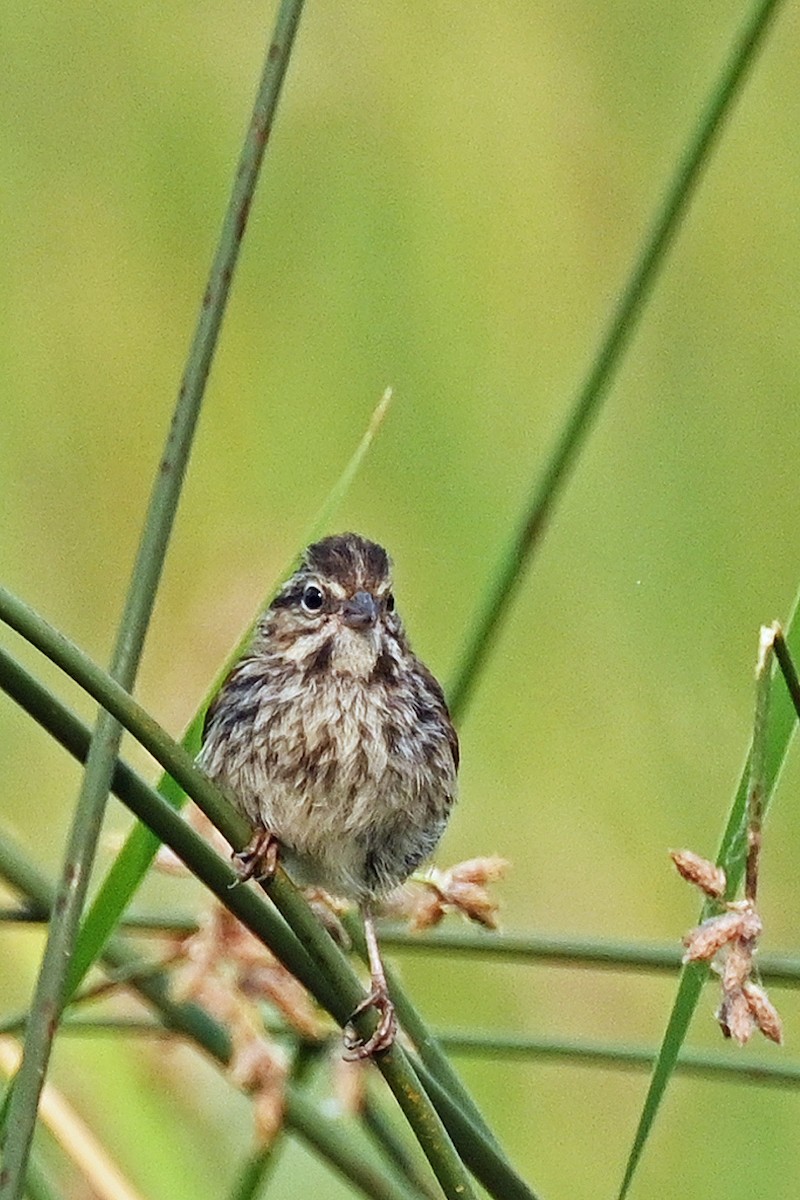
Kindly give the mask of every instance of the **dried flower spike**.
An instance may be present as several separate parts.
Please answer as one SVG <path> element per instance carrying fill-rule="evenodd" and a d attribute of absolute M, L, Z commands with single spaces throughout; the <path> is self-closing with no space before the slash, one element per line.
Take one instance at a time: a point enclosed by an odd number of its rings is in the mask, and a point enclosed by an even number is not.
<path fill-rule="evenodd" d="M 717 1018 L 724 1035 L 734 1040 L 740 1045 L 746 1044 L 754 1031 L 756 1024 L 743 991 L 740 989 L 724 996 L 717 1014 Z"/>
<path fill-rule="evenodd" d="M 683 878 L 700 888 L 708 896 L 715 899 L 721 898 L 725 893 L 727 882 L 725 871 L 709 860 L 689 850 L 670 851 L 670 855 L 676 868 Z"/>
<path fill-rule="evenodd" d="M 781 1019 L 776 1009 L 769 999 L 765 990 L 754 982 L 748 981 L 743 984 L 742 991 L 753 1019 L 764 1036 L 780 1045 L 783 1040 L 783 1032 Z"/>
<path fill-rule="evenodd" d="M 756 1028 L 779 1045 L 782 1041 L 782 1024 L 779 1016 L 763 988 L 752 981 L 754 955 L 763 926 L 755 907 L 755 889 L 746 888 L 746 899 L 724 903 L 724 912 L 709 918 L 687 933 L 683 940 L 686 947 L 683 963 L 707 962 L 720 977 L 722 996 L 716 1016 L 724 1035 L 742 1045 L 748 1042 Z M 690 851 L 672 851 L 671 856 L 680 874 L 715 900 L 721 900 L 726 886 L 725 873 L 708 860 Z"/>
<path fill-rule="evenodd" d="M 757 914 L 749 908 L 737 908 L 708 919 L 685 935 L 684 942 L 687 948 L 683 962 L 710 961 L 723 947 L 737 940 L 748 940 L 757 938 L 763 927 Z"/>
<path fill-rule="evenodd" d="M 491 929 L 498 928 L 498 902 L 489 892 L 489 886 L 505 874 L 509 865 L 507 861 L 497 856 L 487 856 L 463 861 L 446 870 L 432 867 L 423 872 L 415 873 L 404 888 L 396 890 L 389 899 L 388 906 L 392 915 L 408 919 L 412 932 L 421 932 L 438 924 L 447 912 L 457 912 L 467 919 Z"/>
<path fill-rule="evenodd" d="M 748 980 L 753 968 L 753 944 L 751 940 L 744 941 L 740 939 L 730 945 L 723 965 L 721 974 L 723 994 L 731 993 L 741 989 Z"/>

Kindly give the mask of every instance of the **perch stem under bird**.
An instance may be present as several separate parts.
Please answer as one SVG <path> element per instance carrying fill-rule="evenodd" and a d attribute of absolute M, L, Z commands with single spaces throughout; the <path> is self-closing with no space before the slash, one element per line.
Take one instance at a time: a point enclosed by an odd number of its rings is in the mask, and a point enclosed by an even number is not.
<path fill-rule="evenodd" d="M 364 1058 L 388 1048 L 395 1038 L 396 1025 L 373 921 L 376 901 L 401 883 L 431 854 L 441 837 L 456 796 L 459 745 L 439 683 L 411 649 L 394 602 L 390 559 L 382 547 L 354 533 L 325 538 L 307 549 L 297 571 L 285 583 L 258 624 L 251 647 L 229 675 L 207 713 L 199 762 L 253 825 L 254 838 L 240 857 L 242 878 L 270 876 L 279 857 L 300 886 L 313 885 L 357 901 L 363 915 L 371 976 L 371 992 L 353 1016 L 373 1006 L 380 1016 L 374 1033 L 364 1041 L 348 1031 L 345 1038 L 348 1057 Z"/>

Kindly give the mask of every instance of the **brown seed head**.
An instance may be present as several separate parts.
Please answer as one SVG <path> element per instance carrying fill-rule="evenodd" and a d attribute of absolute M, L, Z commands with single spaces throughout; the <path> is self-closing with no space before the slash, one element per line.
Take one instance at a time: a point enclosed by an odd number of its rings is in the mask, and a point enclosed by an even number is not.
<path fill-rule="evenodd" d="M 755 1022 L 744 994 L 741 989 L 724 996 L 717 1014 L 717 1018 L 724 1035 L 734 1040 L 742 1046 L 748 1042 L 755 1028 Z"/>
<path fill-rule="evenodd" d="M 783 1031 L 781 1019 L 775 1007 L 771 1002 L 765 990 L 754 982 L 748 981 L 743 984 L 742 991 L 751 1014 L 761 1032 L 768 1038 L 778 1044 L 782 1044 L 783 1038 Z"/>
<path fill-rule="evenodd" d="M 683 878 L 697 886 L 711 898 L 720 898 L 724 895 L 727 883 L 725 872 L 722 868 L 689 850 L 670 851 L 670 855 L 677 869 Z"/>
<path fill-rule="evenodd" d="M 759 916 L 750 908 L 741 907 L 708 919 L 685 935 L 684 942 L 687 948 L 683 962 L 709 961 L 725 946 L 738 939 L 756 939 L 761 932 L 762 926 Z"/>

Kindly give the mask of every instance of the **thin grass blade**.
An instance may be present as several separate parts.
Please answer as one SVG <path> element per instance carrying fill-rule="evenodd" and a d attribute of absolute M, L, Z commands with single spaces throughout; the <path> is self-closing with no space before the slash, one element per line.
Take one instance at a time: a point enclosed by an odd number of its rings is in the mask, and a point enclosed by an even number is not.
<path fill-rule="evenodd" d="M 96 893 L 80 929 L 69 973 L 67 995 L 72 996 L 99 955 L 148 871 L 161 843 L 146 825 L 138 822 L 130 833 Z M 308 530 L 303 545 L 313 542 L 325 531 L 349 490 L 387 414 L 392 398 L 391 389 L 387 389 L 371 416 L 368 426 L 353 454 L 328 494 Z M 232 667 L 249 643 L 258 614 L 269 604 L 274 593 L 274 587 L 267 594 L 255 617 L 229 654 L 197 712 L 184 733 L 181 743 L 193 757 L 199 751 L 205 711 Z M 186 792 L 171 776 L 163 773 L 156 790 L 176 808 L 180 808 L 186 800 Z M 297 560 L 296 554 L 279 577 L 279 583 L 291 572 Z"/>
<path fill-rule="evenodd" d="M 684 968 L 673 1007 L 661 1045 L 618 1195 L 621 1200 L 627 1195 L 669 1082 L 675 1069 L 709 969 L 705 964 L 690 964 Z M 779 673 L 773 670 L 770 694 L 770 723 L 766 744 L 766 788 L 764 798 L 765 815 L 784 765 L 797 725 L 797 716 L 793 702 Z M 744 875 L 747 849 L 746 840 L 746 811 L 750 772 L 750 753 L 748 753 L 723 836 L 716 862 L 726 871 L 729 895 L 736 892 Z M 798 594 L 786 634 L 786 643 L 794 659 L 800 658 L 800 622 L 797 617 L 800 594 Z M 709 910 L 705 905 L 700 920 L 709 915 Z"/>
<path fill-rule="evenodd" d="M 556 444 L 532 492 L 528 504 L 485 593 L 468 635 L 447 694 L 454 718 L 463 715 L 524 572 L 545 531 L 558 498 L 576 463 L 611 383 L 643 315 L 659 273 L 678 232 L 725 121 L 740 90 L 748 69 L 756 56 L 780 0 L 758 0 L 713 92 L 709 103 L 680 158 L 650 232 L 621 295 L 586 376 L 582 381 Z"/>
<path fill-rule="evenodd" d="M 348 960 L 311 911 L 307 903 L 281 869 L 266 887 L 273 905 L 267 905 L 254 890 L 229 886 L 236 878 L 230 866 L 157 794 L 120 762 L 115 785 L 120 797 L 148 822 L 228 909 L 259 937 L 344 1027 L 364 996 L 363 988 Z M 93 694 L 188 791 L 235 849 L 246 845 L 250 828 L 184 750 L 105 672 L 30 609 L 0 587 L 0 613 L 14 627 L 31 635 L 32 641 L 91 688 Z M 460 1149 L 464 1126 L 470 1126 L 468 1145 L 473 1148 L 486 1140 L 448 1094 L 446 1123 L 429 1097 L 429 1087 L 420 1088 L 414 1068 L 397 1042 L 375 1061 L 420 1143 L 448 1200 L 467 1200 L 474 1195 L 448 1129 L 451 1124 Z M 29 675 L 0 650 L 2 686 L 34 713 L 44 728 L 74 729 L 65 744 L 72 746 L 78 739 L 75 718 Z M 532 1200 L 530 1192 L 488 1142 L 475 1157 L 478 1172 L 486 1169 L 513 1184 L 513 1194 Z M 358 1033 L 371 1033 L 367 1012 L 353 1020 Z M 118 786 L 126 778 L 131 787 Z"/>
<path fill-rule="evenodd" d="M 252 118 L 247 132 L 162 456 L 155 477 L 111 661 L 111 675 L 129 689 L 136 677 L 180 497 L 185 472 L 252 199 L 304 0 L 282 0 L 272 39 L 268 47 Z M 106 711 L 99 713 L 66 848 L 58 899 L 50 925 L 26 1034 L 22 1062 L 12 1090 L 0 1190 L 3 1200 L 19 1200 L 23 1192 L 37 1112 L 68 979 L 68 967 L 73 953 L 122 732 L 120 724 Z"/>

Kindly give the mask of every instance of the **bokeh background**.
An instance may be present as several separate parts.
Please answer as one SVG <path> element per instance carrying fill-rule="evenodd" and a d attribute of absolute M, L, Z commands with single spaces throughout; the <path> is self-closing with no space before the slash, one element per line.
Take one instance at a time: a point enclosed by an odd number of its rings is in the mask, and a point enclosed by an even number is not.
<path fill-rule="evenodd" d="M 350 454 L 385 386 L 395 387 L 395 406 L 336 523 L 382 540 L 396 558 L 397 592 L 417 648 L 445 682 L 452 676 L 467 629 L 592 355 L 668 178 L 747 7 L 731 0 L 554 4 L 551 0 L 380 5 L 309 0 L 212 375 L 138 689 L 139 698 L 177 735 Z M 462 798 L 438 858 L 443 862 L 494 851 L 514 863 L 502 893 L 506 929 L 674 942 L 696 915 L 696 898 L 670 873 L 668 846 L 715 850 L 749 739 L 758 624 L 788 614 L 800 576 L 798 536 L 800 207 L 798 9 L 787 5 L 735 111 L 620 374 L 463 721 Z M 142 521 L 274 12 L 254 2 L 99 5 L 12 0 L 3 7 L 3 102 L 0 106 L 0 381 L 3 579 L 104 664 L 108 660 Z M 223 1196 L 251 1137 L 247 1105 L 194 1057 L 102 1040 L 59 1043 L 54 1075 L 148 1197 Z M 461 1062 L 462 1071 L 516 1163 L 549 1200 L 614 1194 L 639 1113 L 647 1077 L 577 1066 Z M 673 981 L 530 966 L 513 968 L 404 954 L 401 962 L 412 993 L 432 1022 L 656 1044 L 675 994 Z M 796 1094 L 680 1079 L 673 1083 L 635 1188 L 638 1196 L 795 1197 L 800 1159 Z M 80 777 L 74 765 L 7 702 L 0 704 L 3 819 L 42 866 L 57 869 Z M 791 761 L 767 827 L 761 893 L 769 951 L 797 946 L 800 772 Z M 42 942 L 35 932 L 0 930 L 0 981 L 6 1009 L 26 1003 Z M 271 1185 L 275 1197 L 346 1194 L 324 1168 L 291 1149 Z M 800 1005 L 782 993 L 788 1047 L 726 1048 L 731 1057 L 792 1061 L 800 1027 Z M 9 634 L 2 638 L 89 718 L 86 699 Z M 140 904 L 187 906 L 196 895 L 190 883 L 155 880 Z M 719 1047 L 709 992 L 692 1027 L 693 1045 Z M 115 801 L 109 809 L 109 838 L 130 824 Z M 129 755 L 154 778 L 155 766 L 130 745 Z"/>

